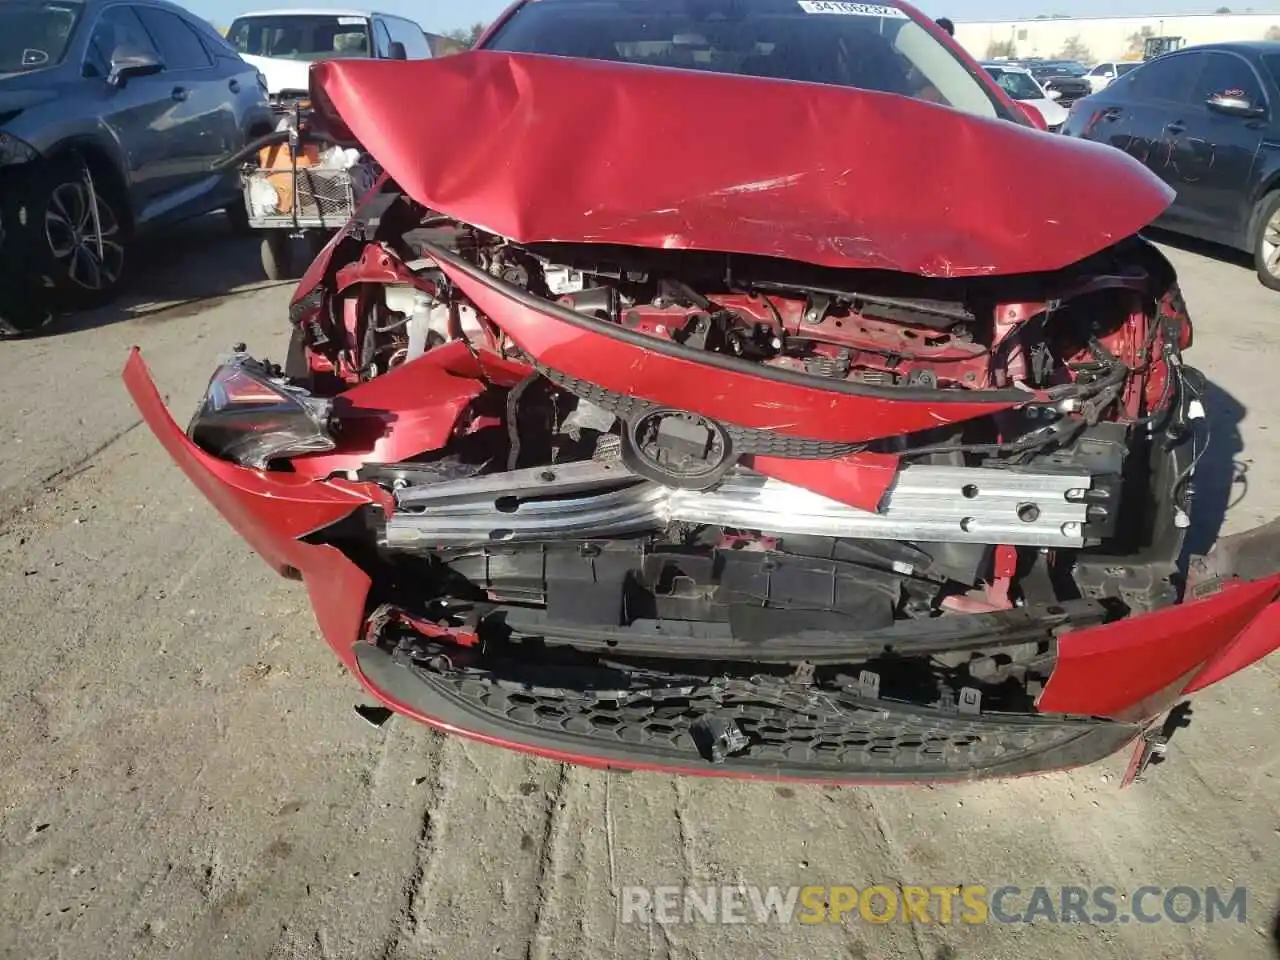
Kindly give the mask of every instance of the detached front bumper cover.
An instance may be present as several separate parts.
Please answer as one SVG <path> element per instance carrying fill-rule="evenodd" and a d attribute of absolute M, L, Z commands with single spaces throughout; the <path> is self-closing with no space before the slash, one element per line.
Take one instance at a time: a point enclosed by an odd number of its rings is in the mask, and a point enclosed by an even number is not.
<path fill-rule="evenodd" d="M 338 656 L 383 704 L 447 732 L 578 764 L 706 775 L 848 782 L 922 782 L 1024 774 L 1091 763 L 1138 739 L 1139 755 L 1150 753 L 1145 735 L 1182 697 L 1244 669 L 1280 646 L 1280 521 L 1222 540 L 1208 556 L 1195 560 L 1186 602 L 1156 612 L 1109 623 L 1089 610 L 1011 611 L 1022 619 L 941 618 L 950 634 L 920 635 L 918 650 L 966 650 L 984 638 L 988 646 L 1040 634 L 1054 639 L 1051 677 L 1032 709 L 1015 712 L 990 711 L 966 696 L 928 706 L 899 701 L 881 689 L 872 669 L 835 679 L 836 690 L 812 687 L 814 664 L 781 676 L 759 664 L 719 663 L 713 673 L 690 662 L 686 675 L 610 665 L 602 658 L 586 669 L 484 649 L 474 632 L 408 623 L 371 598 L 371 577 L 340 549 L 324 541 L 324 532 L 361 511 L 393 512 L 392 499 L 376 485 L 246 468 L 215 458 L 199 449 L 173 421 L 136 350 L 126 365 L 124 380 L 144 418 L 171 456 L 221 513 L 273 567 L 306 583 L 321 631 Z M 846 637 L 851 660 L 880 640 Z M 978 628 L 994 632 L 976 640 L 963 634 Z"/>

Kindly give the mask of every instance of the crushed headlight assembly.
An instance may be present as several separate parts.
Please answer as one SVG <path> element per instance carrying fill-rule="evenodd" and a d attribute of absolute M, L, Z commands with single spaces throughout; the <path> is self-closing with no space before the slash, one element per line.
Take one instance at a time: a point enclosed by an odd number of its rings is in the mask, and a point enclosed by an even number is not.
<path fill-rule="evenodd" d="M 187 431 L 191 440 L 208 453 L 244 466 L 263 469 L 273 460 L 308 453 L 326 452 L 334 449 L 336 445 L 329 428 L 331 403 L 291 385 L 273 368 L 242 353 L 237 353 L 217 369 Z"/>
<path fill-rule="evenodd" d="M 22 140 L 6 132 L 0 131 L 0 167 L 17 165 L 27 163 L 38 158 L 39 154 L 36 149 Z"/>

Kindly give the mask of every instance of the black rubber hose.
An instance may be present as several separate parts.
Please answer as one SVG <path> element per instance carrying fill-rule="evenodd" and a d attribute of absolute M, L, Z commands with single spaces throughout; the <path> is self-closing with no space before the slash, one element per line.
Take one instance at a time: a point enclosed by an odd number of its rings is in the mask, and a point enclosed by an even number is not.
<path fill-rule="evenodd" d="M 273 145 L 288 142 L 292 132 L 288 130 L 277 130 L 250 141 L 242 149 L 219 160 L 212 164 L 211 170 L 217 172 L 237 166 L 264 148 Z M 306 131 L 299 135 L 300 142 L 324 143 L 340 146 L 339 140 L 327 134 L 317 131 Z"/>

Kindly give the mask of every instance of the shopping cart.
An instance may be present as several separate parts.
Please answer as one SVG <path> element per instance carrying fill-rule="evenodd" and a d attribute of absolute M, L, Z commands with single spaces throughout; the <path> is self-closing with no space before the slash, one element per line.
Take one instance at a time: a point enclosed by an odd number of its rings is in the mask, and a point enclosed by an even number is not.
<path fill-rule="evenodd" d="M 261 233 L 261 260 L 265 276 L 272 281 L 294 278 L 294 238 L 305 239 L 314 257 L 336 231 L 345 226 L 355 211 L 358 200 L 377 178 L 373 163 L 359 149 L 347 146 L 310 127 L 305 102 L 294 105 L 276 131 L 249 144 L 238 156 L 242 159 L 241 178 L 249 227 Z"/>

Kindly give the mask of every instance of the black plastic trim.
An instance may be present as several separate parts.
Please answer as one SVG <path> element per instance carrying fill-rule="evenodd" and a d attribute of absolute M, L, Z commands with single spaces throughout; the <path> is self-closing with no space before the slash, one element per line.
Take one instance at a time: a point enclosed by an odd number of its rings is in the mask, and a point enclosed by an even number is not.
<path fill-rule="evenodd" d="M 722 623 L 703 625 L 724 628 L 718 635 L 701 637 L 683 632 L 569 624 L 551 620 L 541 611 L 522 608 L 499 608 L 504 626 L 517 638 L 538 638 L 550 646 L 565 646 L 620 655 L 651 656 L 683 660 L 742 661 L 756 663 L 792 663 L 804 660 L 816 664 L 847 664 L 860 658 L 889 652 L 904 656 L 926 656 L 939 653 L 1030 643 L 1055 641 L 1059 632 L 1104 624 L 1108 619 L 1107 609 L 1093 600 L 1081 600 L 1040 607 L 903 622 L 891 628 L 851 634 L 811 631 L 750 642 L 727 635 L 731 625 Z"/>
<path fill-rule="evenodd" d="M 420 671 L 396 662 L 389 652 L 367 643 L 355 646 L 356 663 L 368 687 L 394 708 L 398 702 L 438 726 L 478 738 L 497 740 L 509 748 L 566 754 L 585 762 L 633 768 L 660 768 L 680 774 L 803 780 L 830 783 L 973 781 L 979 779 L 1022 775 L 1089 764 L 1113 754 L 1140 734 L 1141 726 L 1098 719 L 1041 718 L 1046 730 L 1080 728 L 1048 747 L 1011 754 L 1000 761 L 964 767 L 945 761 L 927 769 L 905 765 L 892 768 L 848 767 L 834 769 L 814 764 L 788 764 L 730 755 L 715 765 L 702 759 L 695 750 L 681 750 L 673 746 L 619 744 L 565 732 L 535 730 L 474 709 Z M 895 714 L 918 719 L 922 709 L 883 701 L 879 704 L 890 721 Z M 1025 725 L 1029 718 L 993 715 L 981 719 L 995 730 L 1002 724 Z M 971 724 L 974 718 L 958 714 L 947 716 L 935 713 L 931 718 L 935 724 Z"/>

